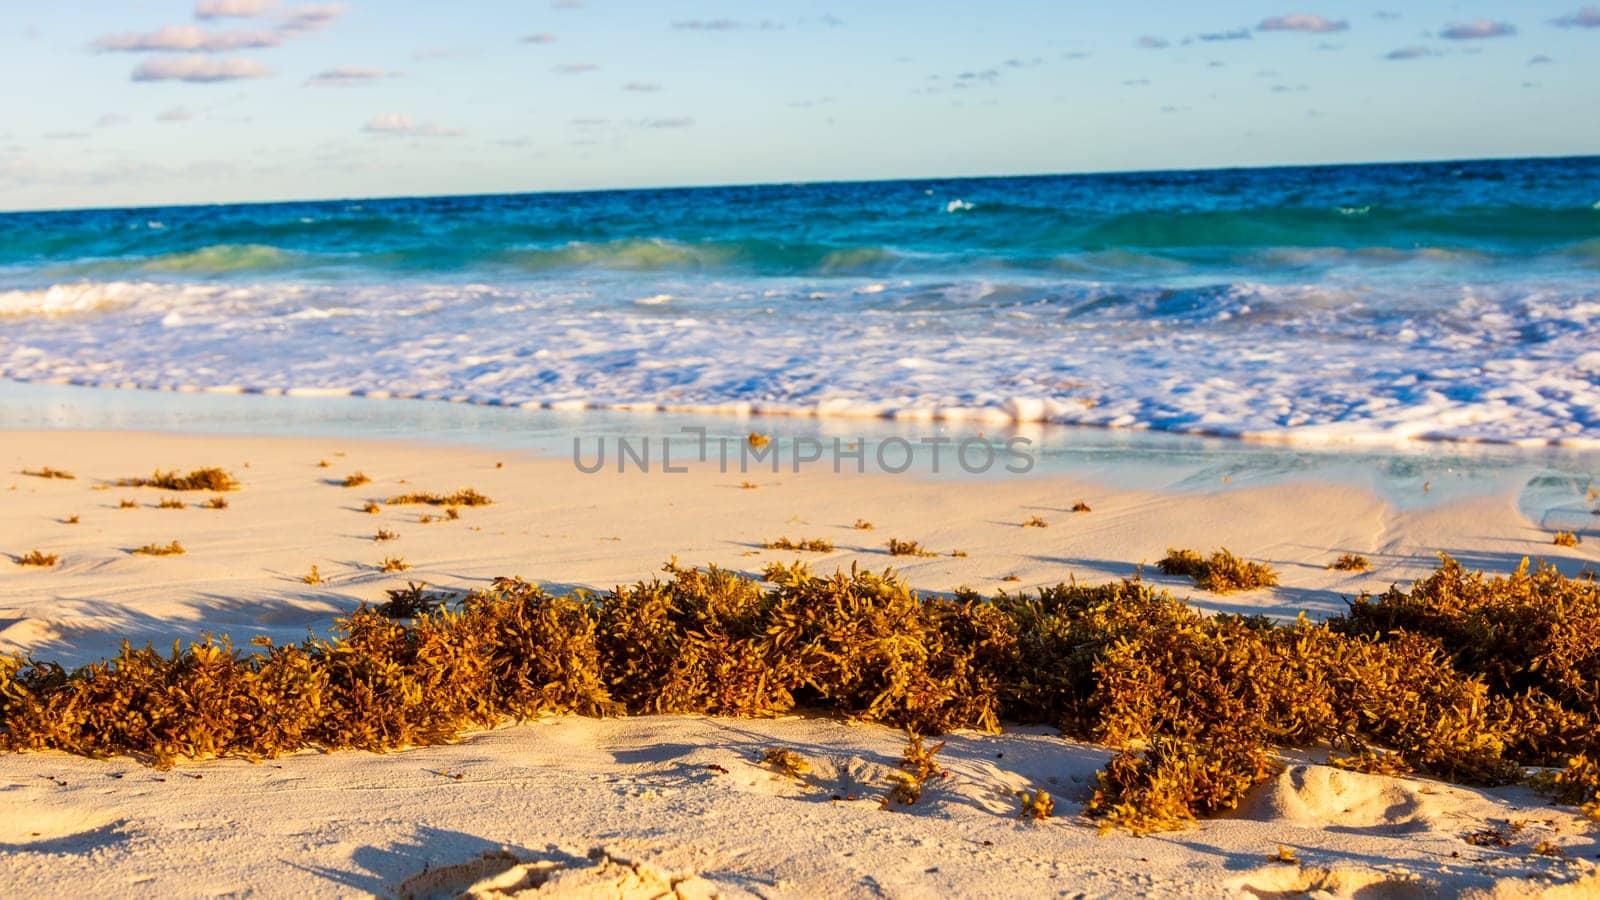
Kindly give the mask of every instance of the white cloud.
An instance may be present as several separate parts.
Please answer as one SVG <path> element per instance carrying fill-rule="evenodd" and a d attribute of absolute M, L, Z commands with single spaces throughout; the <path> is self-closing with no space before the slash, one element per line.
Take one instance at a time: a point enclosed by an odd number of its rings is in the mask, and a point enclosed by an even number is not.
<path fill-rule="evenodd" d="M 578 75 L 596 71 L 600 68 L 597 64 L 589 63 L 569 63 L 556 66 L 552 70 L 559 74 L 570 75 Z"/>
<path fill-rule="evenodd" d="M 1259 31 L 1289 31 L 1313 33 L 1329 33 L 1346 31 L 1349 26 L 1346 20 L 1331 20 L 1319 15 L 1304 13 L 1293 13 L 1265 19 L 1256 26 Z"/>
<path fill-rule="evenodd" d="M 624 84 L 621 89 L 625 91 L 642 93 L 662 91 L 662 87 L 659 83 L 649 82 L 631 81 Z"/>
<path fill-rule="evenodd" d="M 240 18 L 250 18 L 262 15 L 272 7 L 274 0 L 198 0 L 194 10 L 195 17 L 201 19 L 225 18 L 229 17 Z"/>
<path fill-rule="evenodd" d="M 282 42 L 281 36 L 271 31 L 233 31 L 209 32 L 195 26 L 168 26 L 157 31 L 146 33 L 126 33 L 104 36 L 93 42 L 94 49 L 103 52 L 154 52 L 187 51 L 208 52 L 275 47 Z"/>
<path fill-rule="evenodd" d="M 556 42 L 556 36 L 551 33 L 536 33 L 522 37 L 520 42 L 532 44 L 548 44 Z"/>
<path fill-rule="evenodd" d="M 374 117 L 366 122 L 362 130 L 369 133 L 397 136 L 420 137 L 459 137 L 465 133 L 459 129 L 442 127 L 431 123 L 416 123 L 410 116 L 399 113 L 389 113 Z"/>
<path fill-rule="evenodd" d="M 1600 28 L 1600 7 L 1594 6 L 1585 6 L 1567 15 L 1551 20 L 1551 24 L 1564 28 Z"/>
<path fill-rule="evenodd" d="M 377 68 L 345 66 L 328 69 L 318 73 L 307 80 L 307 85 L 322 86 L 344 86 L 359 85 L 386 78 L 399 77 L 400 73 Z"/>
<path fill-rule="evenodd" d="M 550 4 L 552 8 L 557 9 L 568 10 L 581 8 L 583 4 L 582 0 L 553 0 Z"/>
<path fill-rule="evenodd" d="M 95 123 L 95 127 L 100 128 L 112 127 L 125 124 L 129 121 L 125 116 L 114 113 L 108 113 L 101 116 Z"/>
<path fill-rule="evenodd" d="M 1539 54 L 1529 59 L 1527 65 L 1540 65 L 1551 64 L 1555 62 L 1554 58 L 1544 54 Z"/>
<path fill-rule="evenodd" d="M 188 109 L 182 106 L 178 106 L 167 109 L 156 116 L 157 121 L 170 123 L 175 122 L 184 122 L 192 119 L 193 115 Z"/>
<path fill-rule="evenodd" d="M 336 4 L 314 5 L 299 6 L 289 9 L 279 27 L 281 31 L 291 34 L 299 34 L 320 29 L 331 24 L 344 14 L 345 10 L 343 6 Z"/>
<path fill-rule="evenodd" d="M 1145 49 L 1162 49 L 1169 46 L 1169 41 L 1159 37 L 1146 35 L 1139 38 L 1136 42 L 1136 46 Z"/>
<path fill-rule="evenodd" d="M 140 64 L 132 73 L 131 80 L 138 82 L 173 80 L 195 83 L 205 83 L 265 77 L 272 74 L 271 70 L 254 60 L 242 58 L 215 58 L 183 57 L 179 58 L 158 58 Z"/>
<path fill-rule="evenodd" d="M 1509 36 L 1516 34 L 1516 28 L 1509 23 L 1486 20 L 1477 20 L 1466 23 L 1453 23 L 1440 32 L 1440 37 L 1452 40 L 1467 40 L 1492 38 Z"/>

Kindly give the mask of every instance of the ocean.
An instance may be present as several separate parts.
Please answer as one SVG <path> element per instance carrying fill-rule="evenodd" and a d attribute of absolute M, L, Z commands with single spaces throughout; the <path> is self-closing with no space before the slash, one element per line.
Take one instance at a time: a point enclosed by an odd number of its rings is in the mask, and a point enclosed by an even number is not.
<path fill-rule="evenodd" d="M 0 214 L 0 377 L 106 387 L 437 399 L 532 407 L 860 417 L 993 423 L 1048 422 L 1317 443 L 1393 444 L 1419 439 L 1591 446 L 1600 438 L 1600 158 L 1582 158 L 559 193 Z"/>

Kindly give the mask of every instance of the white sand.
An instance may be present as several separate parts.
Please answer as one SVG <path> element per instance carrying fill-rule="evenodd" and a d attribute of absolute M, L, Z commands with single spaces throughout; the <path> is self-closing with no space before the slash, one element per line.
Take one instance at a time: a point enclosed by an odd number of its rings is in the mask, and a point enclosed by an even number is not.
<path fill-rule="evenodd" d="M 505 844 L 525 866 L 506 880 L 561 867 L 550 888 L 626 875 L 634 888 L 768 895 L 1181 895 L 1326 889 L 1333 895 L 1417 895 L 1499 884 L 1508 893 L 1584 876 L 1600 845 L 1579 820 L 1520 789 L 1480 791 L 1296 765 L 1258 792 L 1239 815 L 1166 836 L 1100 836 L 1077 816 L 1087 784 L 1108 753 L 1030 729 L 1001 736 L 954 735 L 942 757 L 953 773 L 910 809 L 880 810 L 884 770 L 897 760 L 903 739 L 890 729 L 793 718 L 767 721 L 665 717 L 601 721 L 561 718 L 479 734 L 455 745 L 377 756 L 304 754 L 262 765 L 217 760 L 159 774 L 128 760 L 92 761 L 52 754 L 0 757 L 0 896 L 108 894 L 386 894 L 425 870 L 466 863 Z M 652 576 L 669 556 L 755 573 L 766 561 L 807 558 L 815 568 L 896 566 L 921 590 L 994 589 L 1125 576 L 1173 546 L 1229 549 L 1279 569 L 1279 589 L 1195 601 L 1210 608 L 1278 614 L 1338 612 L 1346 596 L 1429 572 L 1443 549 L 1476 566 L 1505 570 L 1526 554 L 1562 560 L 1569 571 L 1594 557 L 1596 541 L 1562 550 L 1504 494 L 1402 510 L 1351 484 L 1291 483 L 1202 493 L 1133 492 L 1042 476 L 982 482 L 804 474 L 578 475 L 566 461 L 391 443 L 65 432 L 6 432 L 0 456 L 0 553 L 58 552 L 62 563 L 46 571 L 0 563 L 0 648 L 76 664 L 111 653 L 122 637 L 161 644 L 207 631 L 290 641 L 409 579 L 464 589 L 510 573 L 558 588 L 607 586 Z M 227 467 L 245 482 L 224 511 L 196 508 L 209 494 L 184 495 L 185 510 L 154 509 L 166 491 L 109 487 L 119 477 L 211 465 Z M 418 524 L 426 506 L 360 513 L 362 502 L 412 490 L 449 492 L 471 485 L 497 501 L 452 521 Z M 794 746 L 816 770 L 800 785 L 756 766 L 761 748 Z M 1061 797 L 1055 820 L 1022 823 L 1014 791 L 1042 787 Z M 1473 847 L 1461 835 L 1507 818 L 1528 820 L 1510 848 Z M 777 536 L 834 540 L 830 555 L 758 551 Z M 890 536 L 965 556 L 893 560 L 881 549 Z M 1369 555 L 1376 570 L 1357 576 L 1324 568 L 1344 550 Z M 137 558 L 128 548 L 179 539 L 190 552 L 177 558 Z M 76 481 L 43 480 L 18 474 L 44 464 L 77 473 Z M 352 490 L 324 483 L 360 469 L 374 482 Z M 1568 861 L 1532 855 L 1540 839 L 1566 847 Z M 1296 849 L 1301 865 L 1266 862 L 1279 843 Z M 384 576 L 375 564 L 402 555 L 414 569 Z M 390 543 L 370 540 L 379 527 L 402 535 Z M 1186 581 L 1145 574 L 1188 595 Z M 605 866 L 585 859 L 597 847 L 611 854 Z M 302 582 L 315 564 L 326 583 Z M 1019 528 L 1033 514 L 1051 527 Z M 1093 512 L 1067 512 L 1081 498 Z M 512 863 L 479 864 L 480 875 Z"/>

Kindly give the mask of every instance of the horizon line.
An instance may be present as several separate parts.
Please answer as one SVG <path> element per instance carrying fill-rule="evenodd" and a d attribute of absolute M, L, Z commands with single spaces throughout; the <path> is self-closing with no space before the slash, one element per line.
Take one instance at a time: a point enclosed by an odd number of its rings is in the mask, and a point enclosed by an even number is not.
<path fill-rule="evenodd" d="M 1404 159 L 1184 167 L 1164 167 L 1133 169 L 1096 169 L 1060 172 L 1003 173 L 951 176 L 920 176 L 893 178 L 833 178 L 739 182 L 716 182 L 605 188 L 571 188 L 427 194 L 390 194 L 359 196 L 331 196 L 226 202 L 162 204 L 157 203 L 122 206 L 77 206 L 18 208 L 0 208 L 0 216 L 21 216 L 76 212 L 110 212 L 341 203 L 383 202 L 401 200 L 459 200 L 498 197 L 688 191 L 745 188 L 803 187 L 954 181 L 971 181 L 1141 175 L 1190 172 L 1201 173 L 1420 165 L 1468 164 L 1599 159 L 1600 152 L 1594 153 L 1473 157 L 1417 158 Z"/>

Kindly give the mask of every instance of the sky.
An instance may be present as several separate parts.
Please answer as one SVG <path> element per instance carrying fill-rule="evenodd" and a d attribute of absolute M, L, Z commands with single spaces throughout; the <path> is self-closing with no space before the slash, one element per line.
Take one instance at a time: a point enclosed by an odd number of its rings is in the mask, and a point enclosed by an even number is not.
<path fill-rule="evenodd" d="M 963 176 L 1600 153 L 1600 7 L 1576 1 L 1317 3 L 1035 0 L 795 2 L 567 0 L 354 0 L 332 3 L 272 0 L 8 0 L 0 32 L 0 181 L 0 209 L 42 209 L 746 183 Z"/>

